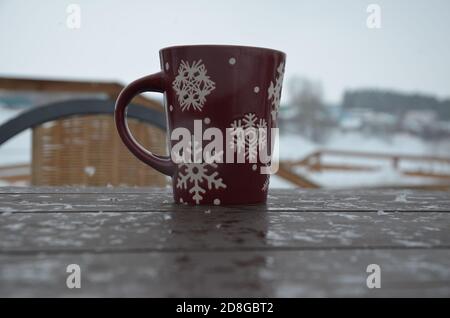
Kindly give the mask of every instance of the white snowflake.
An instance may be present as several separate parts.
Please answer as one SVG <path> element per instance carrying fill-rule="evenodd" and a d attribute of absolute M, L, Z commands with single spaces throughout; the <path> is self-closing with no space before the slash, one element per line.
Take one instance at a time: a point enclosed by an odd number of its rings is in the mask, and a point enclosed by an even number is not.
<path fill-rule="evenodd" d="M 178 69 L 178 74 L 172 84 L 172 86 L 178 97 L 178 101 L 182 111 L 189 110 L 191 106 L 195 110 L 201 111 L 206 101 L 206 96 L 210 94 L 211 91 L 215 89 L 215 84 L 207 74 L 207 71 L 204 64 L 202 64 L 202 60 L 197 61 L 193 61 L 191 66 L 188 62 L 182 60 Z"/>
<path fill-rule="evenodd" d="M 260 143 L 262 147 L 265 147 L 267 140 L 267 124 L 264 118 L 259 118 L 253 113 L 246 113 L 243 118 L 235 120 L 231 123 L 231 136 L 233 137 L 230 143 L 230 148 L 238 152 L 239 153 L 243 151 L 245 152 L 245 158 L 253 162 L 257 157 L 258 148 Z"/>
<path fill-rule="evenodd" d="M 207 192 L 206 188 L 210 191 L 214 185 L 215 190 L 221 188 L 226 188 L 226 184 L 223 183 L 222 178 L 218 178 L 219 173 L 217 171 L 213 171 L 217 168 L 217 164 L 211 163 L 186 163 L 178 165 L 179 170 L 178 174 L 177 183 L 177 188 L 184 189 L 189 189 L 189 193 L 192 194 L 192 199 L 198 204 L 203 198 L 203 194 Z"/>
<path fill-rule="evenodd" d="M 267 191 L 269 187 L 270 180 L 269 176 L 267 176 L 262 188 L 261 187 L 261 191 Z"/>
<path fill-rule="evenodd" d="M 272 117 L 272 120 L 276 120 L 280 104 L 281 93 L 282 85 L 284 74 L 284 63 L 282 63 L 278 66 L 277 70 L 278 76 L 276 79 L 275 84 L 271 81 L 270 85 L 268 89 L 268 99 L 271 100 L 272 105 L 272 109 L 271 113 Z"/>

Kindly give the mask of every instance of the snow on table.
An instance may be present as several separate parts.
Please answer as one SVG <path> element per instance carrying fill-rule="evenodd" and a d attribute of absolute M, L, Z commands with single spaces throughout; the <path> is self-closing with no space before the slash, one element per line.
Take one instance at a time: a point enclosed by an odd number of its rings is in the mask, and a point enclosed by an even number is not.
<path fill-rule="evenodd" d="M 57 296 L 242 297 L 402 296 L 449 297 L 450 292 L 450 198 L 447 192 L 411 191 L 326 190 L 283 190 L 271 191 L 266 205 L 217 206 L 190 206 L 173 203 L 171 192 L 165 189 L 137 188 L 5 187 L 0 189 L 0 296 Z M 82 276 L 82 289 L 68 289 L 65 285 L 67 264 L 80 264 Z M 368 264 L 379 264 L 382 274 L 382 289 L 369 289 L 366 284 Z"/>

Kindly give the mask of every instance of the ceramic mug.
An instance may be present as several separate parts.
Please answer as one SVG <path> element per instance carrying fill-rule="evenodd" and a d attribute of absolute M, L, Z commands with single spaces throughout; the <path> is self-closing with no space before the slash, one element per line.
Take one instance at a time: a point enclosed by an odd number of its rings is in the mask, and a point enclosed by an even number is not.
<path fill-rule="evenodd" d="M 225 137 L 229 128 L 258 129 L 267 128 L 268 133 L 265 138 L 270 153 L 271 128 L 276 128 L 276 123 L 280 100 L 286 55 L 282 52 L 270 49 L 244 46 L 214 45 L 195 45 L 191 46 L 177 46 L 161 49 L 159 53 L 162 71 L 136 80 L 123 89 L 116 102 L 115 115 L 116 127 L 124 143 L 135 156 L 160 172 L 171 177 L 175 202 L 194 204 L 245 204 L 262 203 L 266 201 L 270 174 L 262 173 L 260 167 L 268 165 L 267 161 L 249 160 L 252 156 L 247 135 L 233 148 L 224 146 L 225 152 L 235 152 L 242 148 L 246 162 L 229 162 L 225 160 L 214 162 L 201 161 L 185 162 L 174 160 L 174 156 L 167 157 L 153 154 L 138 144 L 131 134 L 126 122 L 126 109 L 133 97 L 142 92 L 164 92 L 164 104 L 167 117 L 167 129 L 170 154 L 178 141 L 172 139 L 172 133 L 178 129 L 183 128 L 194 134 L 194 130 L 200 125 L 203 133 L 210 127 L 217 128 Z M 197 146 L 203 147 L 206 141 L 202 140 Z"/>

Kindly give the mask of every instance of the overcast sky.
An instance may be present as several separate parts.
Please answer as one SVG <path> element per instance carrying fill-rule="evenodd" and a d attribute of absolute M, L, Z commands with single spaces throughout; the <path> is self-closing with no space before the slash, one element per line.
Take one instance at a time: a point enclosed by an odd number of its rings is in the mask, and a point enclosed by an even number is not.
<path fill-rule="evenodd" d="M 253 0 L 218 0 L 103 1 L 99 0 L 75 1 L 0 0 L 0 76 L 10 75 L 14 76 L 100 80 L 117 80 L 124 83 L 159 70 L 158 50 L 163 47 L 182 44 L 235 44 L 270 47 L 287 52 L 286 80 L 296 75 L 308 77 L 322 82 L 326 99 L 330 102 L 339 102 L 345 89 L 364 87 L 387 88 L 405 91 L 435 94 L 442 98 L 450 96 L 450 1 L 444 0 L 377 1 L 349 0 L 345 1 Z M 66 6 L 75 2 L 81 6 L 81 29 L 71 30 L 66 25 Z M 368 29 L 366 25 L 367 7 L 371 2 L 381 5 L 381 29 Z"/>

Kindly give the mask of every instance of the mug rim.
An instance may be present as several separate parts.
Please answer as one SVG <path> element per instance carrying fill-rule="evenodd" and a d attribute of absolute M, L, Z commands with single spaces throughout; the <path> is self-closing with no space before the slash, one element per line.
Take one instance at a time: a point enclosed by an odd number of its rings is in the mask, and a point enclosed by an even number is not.
<path fill-rule="evenodd" d="M 165 47 L 160 49 L 159 51 L 160 53 L 167 50 L 176 49 L 191 48 L 189 47 L 200 48 L 221 48 L 219 47 L 228 48 L 252 50 L 259 50 L 266 51 L 287 56 L 285 55 L 287 54 L 282 51 L 274 49 L 263 47 L 252 46 L 238 45 L 232 45 L 212 44 L 196 44 L 192 45 L 177 45 Z"/>

